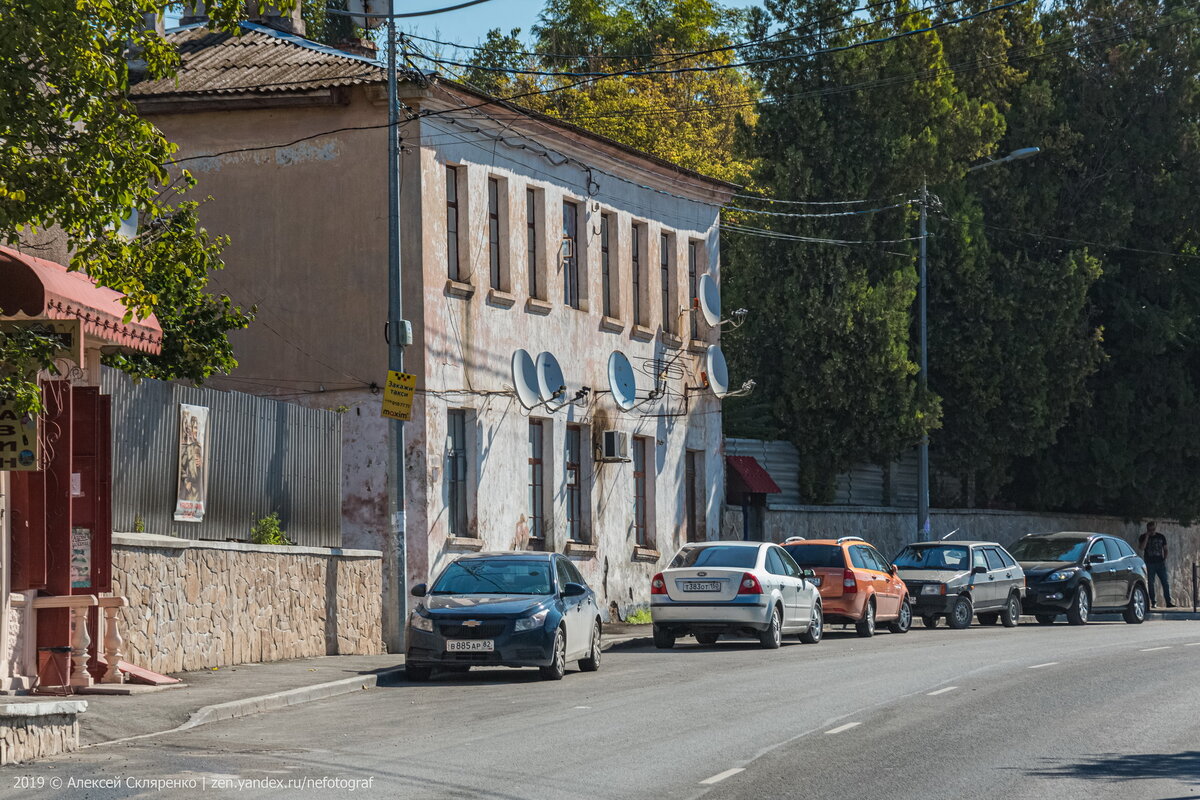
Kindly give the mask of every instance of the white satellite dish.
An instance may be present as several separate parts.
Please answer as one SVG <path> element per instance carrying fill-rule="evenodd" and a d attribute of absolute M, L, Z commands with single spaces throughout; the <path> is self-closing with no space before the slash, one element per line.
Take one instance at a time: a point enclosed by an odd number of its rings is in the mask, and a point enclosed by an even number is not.
<path fill-rule="evenodd" d="M 729 394 L 729 380 L 727 364 L 724 356 L 719 346 L 713 345 L 707 349 L 706 361 L 708 385 L 717 397 L 723 397 Z"/>
<path fill-rule="evenodd" d="M 385 22 L 385 18 L 364 16 L 370 14 L 384 15 L 390 13 L 388 0 L 347 0 L 345 10 L 351 14 L 351 19 L 354 25 L 361 28 L 372 29 L 377 28 Z"/>
<path fill-rule="evenodd" d="M 537 358 L 536 362 L 537 384 L 540 398 L 552 412 L 562 407 L 566 402 L 566 387 L 563 373 L 556 358 L 550 352 L 541 352 Z"/>
<path fill-rule="evenodd" d="M 700 277 L 698 292 L 698 298 L 701 311 L 708 325 L 715 327 L 720 323 L 720 290 L 713 276 L 709 272 Z"/>
<path fill-rule="evenodd" d="M 608 362 L 608 375 L 610 387 L 615 401 L 618 407 L 626 411 L 630 410 L 636 405 L 636 377 L 633 369 L 627 357 L 619 351 L 613 351 Z"/>
<path fill-rule="evenodd" d="M 512 356 L 512 378 L 519 400 L 527 409 L 531 409 L 539 405 L 541 401 L 539 396 L 538 375 L 534 360 L 525 349 L 517 349 Z"/>

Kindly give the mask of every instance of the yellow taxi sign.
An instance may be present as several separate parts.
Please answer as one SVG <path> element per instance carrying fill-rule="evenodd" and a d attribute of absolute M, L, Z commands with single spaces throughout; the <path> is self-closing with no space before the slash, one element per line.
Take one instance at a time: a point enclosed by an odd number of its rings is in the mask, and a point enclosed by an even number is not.
<path fill-rule="evenodd" d="M 382 399 L 381 417 L 405 421 L 411 420 L 413 399 L 415 392 L 416 375 L 393 371 L 389 371 Z"/>

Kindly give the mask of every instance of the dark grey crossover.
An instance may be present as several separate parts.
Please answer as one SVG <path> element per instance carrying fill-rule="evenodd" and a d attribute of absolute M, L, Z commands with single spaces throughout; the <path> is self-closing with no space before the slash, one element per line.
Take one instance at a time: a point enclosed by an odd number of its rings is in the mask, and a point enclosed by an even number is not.
<path fill-rule="evenodd" d="M 1145 563 L 1125 541 L 1111 536 L 1085 532 L 1057 532 L 1025 535 L 1011 549 L 1025 571 L 1027 582 L 1024 604 L 1026 612 L 1034 615 L 1040 624 L 1052 624 L 1058 615 L 1065 615 L 1072 625 L 1086 624 L 1094 611 L 1121 612 L 1126 622 L 1137 625 L 1145 620 L 1147 611 L 1147 569 Z"/>

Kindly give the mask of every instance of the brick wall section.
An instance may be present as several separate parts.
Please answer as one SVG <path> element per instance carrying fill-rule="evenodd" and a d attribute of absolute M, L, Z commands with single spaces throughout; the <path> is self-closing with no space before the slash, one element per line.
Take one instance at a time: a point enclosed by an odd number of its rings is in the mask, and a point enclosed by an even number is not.
<path fill-rule="evenodd" d="M 381 622 L 382 603 L 381 560 L 378 551 L 266 546 L 184 540 L 144 534 L 114 534 L 113 561 L 113 591 L 128 598 L 130 606 L 119 611 L 126 661 L 162 674 L 245 663 L 338 654 L 377 654 L 383 652 Z"/>
<path fill-rule="evenodd" d="M 23 763 L 79 749 L 79 728 L 76 715 L 86 708 L 86 702 L 78 701 L 36 702 L 17 704 L 0 704 L 0 765 Z"/>

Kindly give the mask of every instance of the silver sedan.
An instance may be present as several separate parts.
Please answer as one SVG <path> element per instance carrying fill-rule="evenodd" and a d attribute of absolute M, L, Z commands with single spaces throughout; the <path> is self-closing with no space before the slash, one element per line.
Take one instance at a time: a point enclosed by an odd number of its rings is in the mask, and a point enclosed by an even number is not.
<path fill-rule="evenodd" d="M 672 648 L 678 636 L 693 635 L 700 644 L 713 644 L 722 635 L 751 635 L 758 638 L 763 647 L 771 649 L 780 647 L 784 633 L 795 633 L 803 643 L 817 643 L 822 636 L 823 620 L 820 596 L 810 570 L 802 570 L 785 550 L 772 543 L 723 541 L 687 544 L 677 553 L 667 569 L 653 577 L 651 588 L 651 611 L 655 646 L 661 648 Z"/>

